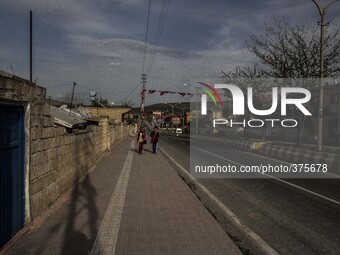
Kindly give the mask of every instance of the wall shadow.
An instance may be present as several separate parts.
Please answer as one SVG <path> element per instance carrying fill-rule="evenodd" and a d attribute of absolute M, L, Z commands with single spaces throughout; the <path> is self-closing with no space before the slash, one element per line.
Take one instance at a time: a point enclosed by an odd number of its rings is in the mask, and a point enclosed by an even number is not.
<path fill-rule="evenodd" d="M 95 198 L 97 194 L 96 190 L 91 183 L 90 177 L 87 175 L 84 180 L 76 185 L 72 193 L 70 202 L 69 202 L 67 218 L 65 219 L 66 223 L 65 230 L 64 230 L 62 254 L 89 254 L 91 250 L 97 234 L 97 229 L 98 211 L 95 202 Z"/>
<path fill-rule="evenodd" d="M 85 162 L 81 162 L 81 156 L 85 156 L 80 154 L 84 148 L 78 148 L 80 147 L 79 143 L 76 143 L 76 149 L 77 153 L 75 159 L 77 168 L 76 172 L 76 176 L 82 180 L 74 186 L 68 206 L 67 211 L 67 217 L 65 220 L 65 226 L 63 238 L 63 244 L 61 254 L 90 254 L 91 249 L 96 237 L 98 229 L 97 228 L 98 217 L 99 215 L 96 203 L 97 192 L 91 180 L 91 176 L 87 173 L 90 167 L 89 163 L 85 157 Z M 96 152 L 97 148 L 89 138 L 86 145 L 89 147 L 89 151 Z"/>

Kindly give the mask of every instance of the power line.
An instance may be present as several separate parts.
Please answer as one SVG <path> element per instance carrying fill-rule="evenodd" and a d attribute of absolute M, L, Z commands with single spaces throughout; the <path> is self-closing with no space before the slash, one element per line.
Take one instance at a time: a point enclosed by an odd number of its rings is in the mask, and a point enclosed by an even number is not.
<path fill-rule="evenodd" d="M 147 74 L 144 73 L 145 64 L 147 48 L 148 34 L 149 29 L 149 25 L 151 6 L 151 0 L 149 0 L 148 14 L 147 18 L 147 22 L 145 38 L 144 52 L 142 68 L 141 79 L 142 86 L 141 101 L 141 112 L 145 111 L 144 110 L 145 98 L 144 93 L 145 89 L 146 81 Z"/>
<path fill-rule="evenodd" d="M 148 38 L 149 22 L 150 18 L 151 4 L 151 0 L 149 0 L 148 12 L 147 21 L 146 31 L 145 38 L 144 53 L 143 58 L 142 73 L 144 73 L 144 69 L 146 56 L 147 44 Z"/>
<path fill-rule="evenodd" d="M 72 83 L 68 83 L 66 84 L 60 84 L 44 87 L 47 88 L 52 88 L 56 87 L 69 86 L 74 84 Z"/>
<path fill-rule="evenodd" d="M 91 89 L 82 85 L 80 85 L 77 83 L 76 85 L 83 88 L 91 91 L 95 89 Z"/>
<path fill-rule="evenodd" d="M 73 85 L 73 83 L 69 83 L 65 84 L 59 84 L 45 87 L 48 88 L 54 88 L 58 87 L 69 86 Z M 91 89 L 82 85 L 80 85 L 77 83 L 76 85 L 79 87 L 92 91 L 90 90 L 94 90 L 92 89 Z"/>
<path fill-rule="evenodd" d="M 131 96 L 136 90 L 140 85 L 138 82 L 137 84 L 133 90 L 124 98 L 118 101 L 117 103 L 125 100 Z"/>
<path fill-rule="evenodd" d="M 168 11 L 170 3 L 170 0 L 163 0 L 162 10 L 161 11 L 158 22 L 156 33 L 153 45 L 153 50 L 152 48 L 153 55 L 149 64 L 147 73 L 151 74 L 152 69 L 155 59 L 161 38 Z"/>

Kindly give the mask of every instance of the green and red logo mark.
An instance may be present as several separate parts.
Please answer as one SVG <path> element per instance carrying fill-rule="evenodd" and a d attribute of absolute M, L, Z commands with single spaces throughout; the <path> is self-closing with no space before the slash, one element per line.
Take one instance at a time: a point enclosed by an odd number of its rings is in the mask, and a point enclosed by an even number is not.
<path fill-rule="evenodd" d="M 197 82 L 200 84 L 204 86 L 204 87 L 198 89 L 201 90 L 203 92 L 201 96 L 201 104 L 202 106 L 201 111 L 202 115 L 206 115 L 207 111 L 207 96 L 208 94 L 214 103 L 216 107 L 217 105 L 216 97 L 218 100 L 220 105 L 222 106 L 223 103 L 220 96 L 216 90 L 209 84 L 201 82 Z"/>

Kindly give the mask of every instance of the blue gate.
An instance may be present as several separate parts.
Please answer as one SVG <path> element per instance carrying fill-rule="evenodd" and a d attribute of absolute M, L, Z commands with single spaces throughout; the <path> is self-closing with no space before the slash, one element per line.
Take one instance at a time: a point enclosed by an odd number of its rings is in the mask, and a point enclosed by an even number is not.
<path fill-rule="evenodd" d="M 24 119 L 23 108 L 5 105 L 0 105 L 0 247 L 18 231 L 23 227 L 24 221 Z"/>

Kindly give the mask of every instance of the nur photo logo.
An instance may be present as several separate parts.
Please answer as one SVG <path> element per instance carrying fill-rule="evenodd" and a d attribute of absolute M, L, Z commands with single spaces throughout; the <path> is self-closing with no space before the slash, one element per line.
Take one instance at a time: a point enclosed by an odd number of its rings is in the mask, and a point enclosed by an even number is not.
<path fill-rule="evenodd" d="M 217 102 L 215 98 L 215 96 L 218 100 L 221 107 L 223 103 L 220 96 L 214 87 L 213 87 L 209 84 L 201 82 L 197 82 L 200 84 L 204 86 L 204 87 L 198 89 L 200 90 L 204 93 L 201 94 L 201 113 L 202 115 L 206 115 L 207 113 L 207 96 L 208 94 L 214 103 L 216 107 L 217 106 Z"/>
<path fill-rule="evenodd" d="M 200 89 L 204 92 L 201 96 L 201 115 L 207 115 L 207 96 L 208 94 L 216 106 L 217 104 L 215 97 L 217 98 L 221 106 L 223 103 L 220 96 L 216 90 L 217 89 L 222 89 L 227 90 L 231 93 L 233 110 L 232 114 L 235 116 L 245 115 L 245 101 L 250 113 L 257 116 L 268 116 L 276 112 L 280 101 L 280 116 L 287 116 L 287 109 L 288 105 L 293 106 L 300 110 L 303 115 L 308 116 L 312 115 L 304 105 L 309 102 L 311 98 L 311 94 L 308 89 L 299 87 L 272 87 L 270 96 L 271 100 L 271 106 L 267 109 L 257 109 L 254 105 L 254 92 L 252 87 L 247 87 L 247 96 L 246 100 L 243 92 L 240 87 L 230 84 L 215 84 L 214 87 L 206 83 L 198 82 L 207 88 Z M 282 127 L 296 127 L 298 124 L 297 120 L 293 119 L 252 119 L 248 120 L 244 119 L 241 121 L 237 122 L 230 120 L 220 118 L 218 119 L 213 119 L 213 128 L 217 125 L 231 125 L 229 126 L 237 125 L 253 127 L 263 127 L 266 122 L 271 124 L 272 128 L 276 122 L 280 122 Z M 290 95 L 298 95 L 299 96 L 294 98 Z"/>

